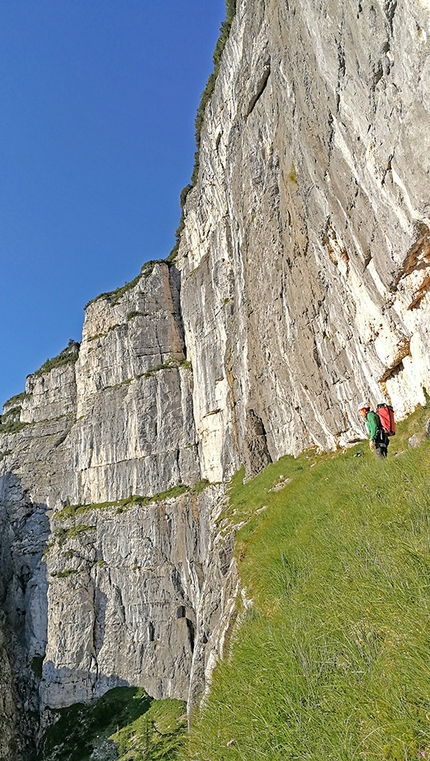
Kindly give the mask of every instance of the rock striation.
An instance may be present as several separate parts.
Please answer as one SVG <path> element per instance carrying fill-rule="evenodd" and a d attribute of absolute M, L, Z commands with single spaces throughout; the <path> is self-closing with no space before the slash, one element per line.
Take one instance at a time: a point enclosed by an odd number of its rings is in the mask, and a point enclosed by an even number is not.
<path fill-rule="evenodd" d="M 428 4 L 419 0 L 365 4 L 352 0 L 315 0 L 258 3 L 240 0 L 213 96 L 206 110 L 201 144 L 199 181 L 187 198 L 178 262 L 182 277 L 181 300 L 188 354 L 194 368 L 194 409 L 204 477 L 219 479 L 227 478 L 253 447 L 255 417 L 261 419 L 271 459 L 312 446 L 328 448 L 346 444 L 362 434 L 356 413 L 357 400 L 367 396 L 373 403 L 390 399 L 400 417 L 424 400 L 422 388 L 430 386 L 429 319 L 430 262 L 429 233 L 429 11 Z"/>
<path fill-rule="evenodd" d="M 79 352 L 64 353 L 28 379 L 25 392 L 5 405 L 0 433 L 1 602 L 10 639 L 7 655 L 17 676 L 16 690 L 9 692 L 3 713 L 13 733 L 13 711 L 32 718 L 20 722 L 18 758 L 31 758 L 39 729 L 33 717 L 40 711 L 44 726 L 52 710 L 98 697 L 114 685 L 140 685 L 155 698 L 171 696 L 195 703 L 204 690 L 211 669 L 222 648 L 237 588 L 232 541 L 219 535 L 215 520 L 223 504 L 225 487 L 202 481 L 193 413 L 191 364 L 186 359 L 179 300 L 179 273 L 164 261 L 145 265 L 134 282 L 111 294 L 104 294 L 88 305 Z"/>
<path fill-rule="evenodd" d="M 48 721 L 50 709 L 97 697 L 116 684 L 143 686 L 153 697 L 175 696 L 196 704 L 206 687 L 215 661 L 222 653 L 239 583 L 233 557 L 234 535 L 219 529 L 227 480 L 244 463 L 248 479 L 273 460 L 309 447 L 328 449 L 347 445 L 365 435 L 355 409 L 359 400 L 391 401 L 399 418 L 409 413 L 430 388 L 430 113 L 430 9 L 424 0 L 377 0 L 371 5 L 354 0 L 265 0 L 237 0 L 236 14 L 201 132 L 198 181 L 187 197 L 177 260 L 147 263 L 132 283 L 95 299 L 86 308 L 82 340 L 27 380 L 26 391 L 5 404 L 0 427 L 0 648 L 3 664 L 0 754 L 11 761 L 30 758 L 37 741 L 37 711 Z"/>

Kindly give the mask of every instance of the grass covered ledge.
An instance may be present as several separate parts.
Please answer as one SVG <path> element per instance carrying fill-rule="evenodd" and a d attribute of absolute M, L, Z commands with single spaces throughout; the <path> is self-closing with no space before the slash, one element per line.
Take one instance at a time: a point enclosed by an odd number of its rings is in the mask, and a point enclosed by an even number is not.
<path fill-rule="evenodd" d="M 388 461 L 377 461 L 366 442 L 344 452 L 317 456 L 308 452 L 295 460 L 286 456 L 244 486 L 240 472 L 230 486 L 230 506 L 224 520 L 243 524 L 237 535 L 236 554 L 243 586 L 254 604 L 239 611 L 240 623 L 233 634 L 230 657 L 216 668 L 209 698 L 193 719 L 187 748 L 179 757 L 185 760 L 213 761 L 245 759 L 335 761 L 408 761 L 430 757 L 430 440 L 426 440 L 415 450 L 408 449 L 408 436 L 424 428 L 430 409 L 420 409 L 399 427 L 399 433 L 391 442 Z"/>

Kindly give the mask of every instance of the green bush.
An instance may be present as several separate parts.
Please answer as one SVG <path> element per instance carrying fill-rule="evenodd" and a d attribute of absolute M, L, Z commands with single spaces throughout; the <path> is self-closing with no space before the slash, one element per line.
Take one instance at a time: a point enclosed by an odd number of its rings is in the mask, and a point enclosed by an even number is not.
<path fill-rule="evenodd" d="M 45 363 L 33 374 L 37 376 L 48 373 L 53 369 L 62 366 L 75 363 L 78 358 L 80 344 L 72 339 L 70 339 L 66 348 L 55 357 L 51 359 L 47 359 Z"/>

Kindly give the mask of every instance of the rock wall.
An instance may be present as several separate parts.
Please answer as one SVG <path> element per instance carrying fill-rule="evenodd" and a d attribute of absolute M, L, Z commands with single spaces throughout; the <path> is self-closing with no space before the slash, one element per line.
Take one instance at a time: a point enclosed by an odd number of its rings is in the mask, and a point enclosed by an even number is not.
<path fill-rule="evenodd" d="M 98 697 L 114 685 L 142 686 L 155 698 L 172 696 L 195 703 L 203 692 L 210 672 L 222 648 L 237 588 L 232 539 L 218 534 L 215 519 L 223 505 L 224 487 L 201 480 L 192 404 L 192 369 L 185 356 L 177 271 L 163 261 L 145 265 L 136 280 L 113 293 L 102 295 L 87 306 L 80 351 L 61 353 L 62 360 L 28 378 L 25 392 L 5 405 L 0 428 L 0 487 L 1 555 L 0 600 L 9 644 L 4 673 L 8 681 L 8 666 L 16 673 L 16 685 L 5 694 L 1 725 L 6 736 L 17 729 L 18 740 L 10 760 L 33 758 L 39 730 L 35 717 L 40 713 L 43 727 L 53 709 Z M 3 631 L 0 647 L 5 650 Z"/>
<path fill-rule="evenodd" d="M 186 201 L 184 227 L 175 265 L 157 261 L 144 266 L 135 281 L 88 304 L 79 352 L 28 378 L 25 393 L 5 405 L 0 427 L 1 623 L 0 650 L 5 656 L 3 683 L 11 683 L 0 704 L 1 732 L 11 740 L 10 761 L 31 757 L 37 727 L 31 712 L 89 699 L 118 684 L 142 685 L 153 697 L 174 696 L 196 703 L 222 650 L 237 588 L 232 536 L 218 534 L 216 519 L 223 507 L 225 483 L 243 462 L 248 478 L 277 457 L 313 446 L 325 449 L 347 444 L 365 435 L 356 411 L 358 401 L 390 399 L 399 418 L 424 399 L 424 388 L 430 389 L 430 231 L 429 6 L 422 0 L 377 0 L 371 5 L 354 0 L 240 0 L 212 98 L 206 109 L 201 142 L 199 179 Z M 17 714 L 21 721 L 15 751 L 13 735 Z"/>
<path fill-rule="evenodd" d="M 0 676 L 0 757 L 5 761 L 14 761 L 18 756 L 17 732 L 18 726 L 16 699 L 14 685 L 15 680 L 13 667 L 10 661 L 10 647 L 3 618 L 2 616 L 0 623 L 0 661 L 2 665 Z"/>
<path fill-rule="evenodd" d="M 60 707 L 98 697 L 112 687 L 123 684 L 142 686 L 152 696 L 158 699 L 168 696 L 190 700 L 203 693 L 209 665 L 222 647 L 222 635 L 228 623 L 229 610 L 235 598 L 237 580 L 231 565 L 231 543 L 220 542 L 214 522 L 223 493 L 222 486 L 207 486 L 200 494 L 192 491 L 176 497 L 153 501 L 146 505 L 104 506 L 82 509 L 75 514 L 67 509 L 54 515 L 52 536 L 45 555 L 49 581 L 48 604 L 49 610 L 47 643 L 41 688 L 42 704 L 51 707 Z"/>
<path fill-rule="evenodd" d="M 238 0 L 236 16 L 203 128 L 199 181 L 187 200 L 178 264 L 182 277 L 181 299 L 188 355 L 194 367 L 194 411 L 201 448 L 202 475 L 211 479 L 226 479 L 256 444 L 254 421 L 259 419 L 266 438 L 267 454 L 274 459 L 310 446 L 331 448 L 363 436 L 356 412 L 357 402 L 366 396 L 373 403 L 390 399 L 399 418 L 424 399 L 422 387 L 430 387 L 429 291 L 430 287 L 429 188 L 430 125 L 429 112 L 430 61 L 429 54 L 430 18 L 428 4 L 420 0 L 362 3 L 357 0 L 252 1 Z"/>
<path fill-rule="evenodd" d="M 22 490 L 18 477 L 10 472 L 0 476 L 0 652 L 1 656 L 0 743 L 0 757 L 11 761 L 32 756 L 38 730 L 39 698 L 39 685 L 43 658 L 46 646 L 47 595 L 46 569 L 42 561 L 43 548 L 49 535 L 49 525 L 44 505 L 33 503 L 26 492 Z"/>

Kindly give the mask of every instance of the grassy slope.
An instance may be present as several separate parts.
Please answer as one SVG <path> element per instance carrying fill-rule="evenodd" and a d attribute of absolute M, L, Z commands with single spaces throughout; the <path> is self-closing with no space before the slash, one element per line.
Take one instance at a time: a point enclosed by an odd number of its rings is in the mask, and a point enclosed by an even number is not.
<path fill-rule="evenodd" d="M 377 461 L 366 442 L 343 453 L 318 456 L 306 453 L 296 460 L 286 457 L 272 465 L 250 483 L 242 485 L 242 472 L 232 480 L 229 521 L 247 521 L 237 534 L 237 554 L 242 580 L 255 604 L 241 613 L 241 624 L 233 638 L 231 658 L 216 669 L 210 699 L 193 723 L 187 751 L 179 757 L 201 761 L 265 759 L 272 761 L 295 759 L 327 760 L 384 759 L 401 760 L 430 758 L 430 630 L 429 626 L 430 441 L 408 452 L 407 439 L 413 432 L 422 430 L 430 409 L 419 409 L 401 428 L 391 443 L 388 461 Z M 278 492 L 268 491 L 281 475 L 292 480 Z"/>
<path fill-rule="evenodd" d="M 109 691 L 99 700 L 89 704 L 78 704 L 52 712 L 58 721 L 48 728 L 43 739 L 37 761 L 88 761 L 98 759 L 102 761 L 117 759 L 121 761 L 169 761 L 174 758 L 181 744 L 184 732 L 185 704 L 181 701 L 169 699 L 154 702 L 139 688 L 118 687 Z"/>

